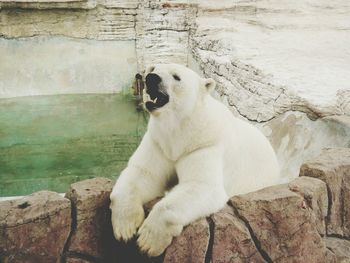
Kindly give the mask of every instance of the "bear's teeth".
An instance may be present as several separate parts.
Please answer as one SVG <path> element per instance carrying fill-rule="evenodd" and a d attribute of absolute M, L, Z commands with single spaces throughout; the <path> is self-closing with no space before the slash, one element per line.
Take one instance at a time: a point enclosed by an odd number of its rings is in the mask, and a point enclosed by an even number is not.
<path fill-rule="evenodd" d="M 144 91 L 143 92 L 143 101 L 144 103 L 149 102 L 151 102 L 156 103 L 158 98 L 156 97 L 153 101 L 151 98 L 149 94 Z"/>
<path fill-rule="evenodd" d="M 152 101 L 149 95 L 150 94 L 148 94 L 145 92 L 143 92 L 143 100 L 145 103 L 149 101 Z"/>

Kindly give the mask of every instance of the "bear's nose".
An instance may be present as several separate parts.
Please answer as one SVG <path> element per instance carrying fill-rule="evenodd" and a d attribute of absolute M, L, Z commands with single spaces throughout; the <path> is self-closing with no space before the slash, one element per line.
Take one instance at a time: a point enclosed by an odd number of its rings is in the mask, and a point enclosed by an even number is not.
<path fill-rule="evenodd" d="M 148 88 L 157 88 L 159 83 L 161 82 L 161 78 L 156 74 L 152 73 L 149 73 L 146 77 L 146 84 Z"/>

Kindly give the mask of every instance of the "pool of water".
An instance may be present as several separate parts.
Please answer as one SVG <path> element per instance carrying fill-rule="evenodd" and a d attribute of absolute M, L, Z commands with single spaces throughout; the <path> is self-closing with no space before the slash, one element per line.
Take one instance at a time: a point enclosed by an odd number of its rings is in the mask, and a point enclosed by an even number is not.
<path fill-rule="evenodd" d="M 145 130 L 147 122 L 147 113 L 135 109 L 136 102 L 129 96 L 118 94 L 81 94 L 73 95 L 37 96 L 6 99 L 0 99 L 0 196 L 25 195 L 39 190 L 46 189 L 64 193 L 71 183 L 80 180 L 98 176 L 116 178 L 125 166 L 129 158 L 139 143 Z"/>

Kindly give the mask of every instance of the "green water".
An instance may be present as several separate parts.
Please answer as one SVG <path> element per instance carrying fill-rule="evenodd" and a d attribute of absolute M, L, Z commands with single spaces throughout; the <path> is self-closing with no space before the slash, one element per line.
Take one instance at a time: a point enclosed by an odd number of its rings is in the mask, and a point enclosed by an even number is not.
<path fill-rule="evenodd" d="M 38 96 L 6 99 L 0 99 L 0 196 L 25 195 L 39 190 L 46 189 L 64 193 L 71 183 L 84 179 L 100 176 L 114 179 L 126 165 L 127 161 L 139 143 L 145 130 L 147 121 L 145 112 L 137 112 L 133 99 L 119 94 L 94 95 L 86 94 L 73 95 Z"/>

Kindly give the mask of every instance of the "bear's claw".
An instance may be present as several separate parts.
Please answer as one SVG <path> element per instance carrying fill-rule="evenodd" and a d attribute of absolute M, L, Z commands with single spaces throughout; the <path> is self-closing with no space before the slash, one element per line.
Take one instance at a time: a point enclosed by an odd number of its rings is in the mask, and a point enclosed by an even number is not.
<path fill-rule="evenodd" d="M 150 215 L 144 222 L 138 231 L 138 236 L 137 243 L 141 251 L 142 251 L 152 257 L 160 256 L 171 243 L 173 237 L 179 235 L 182 230 L 182 225 L 177 225 L 167 224 L 163 219 L 162 221 L 162 216 L 155 216 Z"/>
<path fill-rule="evenodd" d="M 139 208 L 134 207 L 132 208 L 130 207 L 122 209 L 118 208 L 115 209 L 116 213 L 112 215 L 112 222 L 114 235 L 117 240 L 122 240 L 126 242 L 127 241 L 133 238 L 137 231 L 137 229 L 142 223 L 144 219 L 144 211 L 142 207 L 142 206 Z"/>

